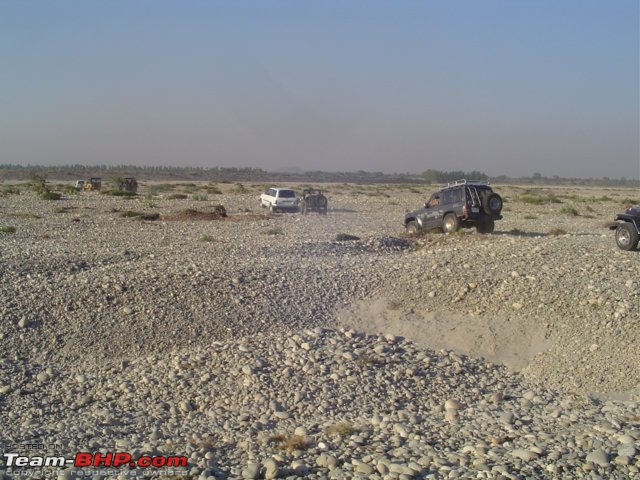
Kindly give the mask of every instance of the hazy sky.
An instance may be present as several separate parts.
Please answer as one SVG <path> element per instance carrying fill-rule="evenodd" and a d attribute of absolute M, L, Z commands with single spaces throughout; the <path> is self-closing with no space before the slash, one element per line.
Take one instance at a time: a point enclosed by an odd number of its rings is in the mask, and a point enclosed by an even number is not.
<path fill-rule="evenodd" d="M 305 170 L 419 172 L 432 168 L 443 170 L 480 170 L 492 175 L 554 175 L 580 177 L 639 177 L 639 0 L 426 0 L 422 1 L 178 0 L 0 0 L 0 164 L 109 164 L 284 167 L 296 166 Z"/>

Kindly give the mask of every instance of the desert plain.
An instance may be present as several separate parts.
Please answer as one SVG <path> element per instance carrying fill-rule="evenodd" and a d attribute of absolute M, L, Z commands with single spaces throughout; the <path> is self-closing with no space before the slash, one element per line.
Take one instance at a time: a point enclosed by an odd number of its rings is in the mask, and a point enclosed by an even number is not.
<path fill-rule="evenodd" d="M 434 232 L 407 237 L 402 226 L 405 212 L 419 208 L 433 188 L 425 185 L 321 184 L 329 200 L 328 214 L 270 213 L 258 206 L 258 195 L 269 185 L 248 183 L 142 182 L 137 197 L 125 198 L 93 192 L 65 193 L 60 200 L 46 200 L 19 183 L 0 196 L 0 445 L 39 444 L 60 446 L 53 454 L 126 451 L 134 455 L 185 455 L 189 464 L 173 472 L 157 470 L 168 478 L 444 479 L 449 478 L 637 478 L 640 474 L 640 252 L 619 250 L 607 225 L 628 204 L 640 204 L 638 189 L 566 186 L 493 185 L 504 200 L 503 216 L 492 235 L 466 230 L 450 235 Z M 134 467 L 106 474 L 95 471 L 84 477 L 71 467 L 55 471 L 58 478 L 128 478 L 149 473 Z M 22 478 L 23 470 L 0 463 L 0 478 Z M 216 217 L 216 205 L 224 205 L 227 217 Z"/>

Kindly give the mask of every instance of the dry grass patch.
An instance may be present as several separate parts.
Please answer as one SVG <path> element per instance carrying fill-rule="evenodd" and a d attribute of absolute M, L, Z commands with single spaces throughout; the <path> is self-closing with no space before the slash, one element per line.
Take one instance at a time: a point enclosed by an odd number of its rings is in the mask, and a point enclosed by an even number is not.
<path fill-rule="evenodd" d="M 350 423 L 345 421 L 343 421 L 330 425 L 326 429 L 326 433 L 331 436 L 339 436 L 344 438 L 352 435 L 359 431 L 356 427 Z"/>
<path fill-rule="evenodd" d="M 71 211 L 76 210 L 76 207 L 69 206 L 67 207 L 63 207 L 55 208 L 54 211 L 55 213 L 59 213 L 59 214 L 71 212 Z"/>
<path fill-rule="evenodd" d="M 265 235 L 282 235 L 284 232 L 282 228 L 280 227 L 271 227 L 273 228 L 266 229 L 264 232 Z"/>
<path fill-rule="evenodd" d="M 312 443 L 308 437 L 295 434 L 279 433 L 271 436 L 266 440 L 267 445 L 271 445 L 280 450 L 286 451 L 288 452 L 304 450 L 308 449 Z"/>
<path fill-rule="evenodd" d="M 187 194 L 179 193 L 174 193 L 167 196 L 167 198 L 171 200 L 181 200 L 189 198 Z"/>
<path fill-rule="evenodd" d="M 567 206 L 565 206 L 561 208 L 560 212 L 569 216 L 578 216 L 580 215 L 578 211 L 575 207 Z"/>
<path fill-rule="evenodd" d="M 387 302 L 387 309 L 390 310 L 398 310 L 401 308 L 402 304 L 402 302 L 398 300 L 391 300 Z"/>

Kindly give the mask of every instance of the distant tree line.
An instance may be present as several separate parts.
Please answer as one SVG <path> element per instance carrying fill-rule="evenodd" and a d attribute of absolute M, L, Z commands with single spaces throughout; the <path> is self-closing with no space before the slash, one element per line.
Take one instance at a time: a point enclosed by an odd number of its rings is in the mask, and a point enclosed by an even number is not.
<path fill-rule="evenodd" d="M 199 167 L 177 166 L 90 165 L 72 165 L 52 166 L 0 164 L 0 180 L 26 180 L 35 175 L 41 175 L 52 179 L 65 180 L 85 179 L 94 176 L 109 178 L 121 176 L 132 176 L 140 180 L 173 181 L 280 182 L 323 183 L 409 183 L 444 184 L 462 179 L 482 181 L 489 181 L 493 183 L 598 186 L 640 187 L 640 178 L 627 178 L 613 179 L 608 177 L 596 178 L 567 178 L 556 176 L 548 177 L 538 173 L 522 177 L 490 176 L 480 171 L 445 171 L 429 169 L 420 174 L 371 172 L 362 170 L 351 172 L 337 172 L 315 171 L 283 173 L 279 172 L 270 172 L 260 168 L 246 167 Z"/>
<path fill-rule="evenodd" d="M 457 180 L 463 179 L 481 181 L 489 181 L 489 176 L 482 172 L 473 170 L 469 172 L 459 171 L 442 171 L 430 169 L 422 173 L 422 176 L 426 182 L 436 184 L 453 182 Z"/>

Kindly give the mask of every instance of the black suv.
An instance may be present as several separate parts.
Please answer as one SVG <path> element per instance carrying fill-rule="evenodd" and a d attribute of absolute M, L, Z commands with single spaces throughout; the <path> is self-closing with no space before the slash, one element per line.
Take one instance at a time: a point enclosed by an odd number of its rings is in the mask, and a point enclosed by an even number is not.
<path fill-rule="evenodd" d="M 439 191 L 432 194 L 428 202 L 420 209 L 406 214 L 404 224 L 408 233 L 415 233 L 421 230 L 427 230 L 439 228 L 446 233 L 454 232 L 461 228 L 470 228 L 474 226 L 479 233 L 493 233 L 495 225 L 494 221 L 502 218 L 501 213 L 503 202 L 501 197 L 491 189 L 488 183 L 474 181 L 460 180 L 442 187 Z"/>

